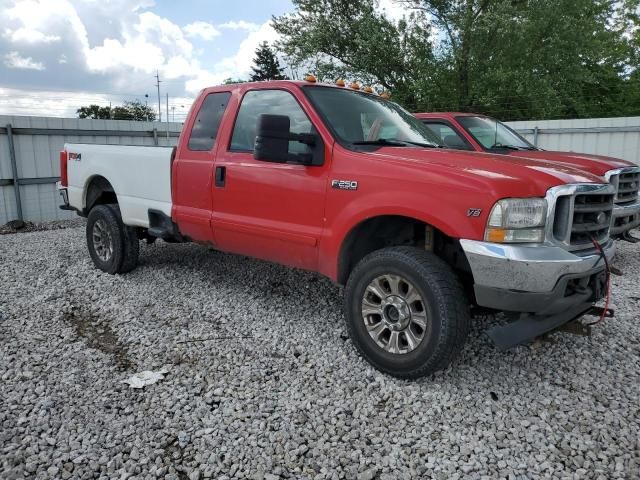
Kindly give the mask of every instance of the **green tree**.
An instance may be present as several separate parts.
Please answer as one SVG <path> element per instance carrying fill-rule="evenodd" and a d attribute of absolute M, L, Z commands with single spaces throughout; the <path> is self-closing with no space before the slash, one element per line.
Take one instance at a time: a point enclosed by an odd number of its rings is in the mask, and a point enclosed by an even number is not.
<path fill-rule="evenodd" d="M 244 80 L 230 77 L 223 80 L 222 84 L 226 85 L 242 83 L 246 83 L 248 81 Z"/>
<path fill-rule="evenodd" d="M 111 119 L 111 111 L 110 107 L 102 107 L 95 104 L 90 104 L 92 105 L 80 107 L 76 112 L 78 114 L 78 118 L 85 119 Z"/>
<path fill-rule="evenodd" d="M 262 42 L 255 52 L 254 64 L 250 78 L 251 81 L 280 80 L 284 80 L 287 79 L 274 52 L 268 44 L 267 42 Z"/>
<path fill-rule="evenodd" d="M 377 10 L 377 2 L 357 2 L 342 0 L 293 0 L 295 13 L 273 18 L 273 27 L 283 36 L 278 45 L 294 65 L 314 72 L 321 80 L 334 80 L 338 78 L 356 79 L 366 83 L 373 84 L 381 89 L 392 89 L 395 98 L 408 105 L 417 104 L 417 97 L 425 92 L 416 92 L 415 85 L 419 79 L 431 78 L 433 57 L 428 24 L 424 15 L 415 12 L 408 20 L 394 24 Z"/>
<path fill-rule="evenodd" d="M 393 91 L 393 99 L 413 110 L 465 110 L 491 114 L 503 119 L 549 118 L 626 115 L 638 114 L 638 74 L 640 43 L 638 36 L 638 0 L 414 0 L 395 0 L 408 8 L 404 19 L 394 23 L 381 14 L 377 4 L 344 0 L 293 0 L 295 13 L 273 19 L 274 27 L 281 35 L 280 47 L 294 64 L 314 71 L 324 80 L 348 75 Z"/>
<path fill-rule="evenodd" d="M 114 107 L 102 107 L 98 105 L 92 105 L 80 107 L 76 112 L 79 118 L 104 119 L 124 120 L 145 121 L 155 121 L 156 115 L 151 107 L 137 100 L 133 101 L 125 101 L 123 105 Z"/>

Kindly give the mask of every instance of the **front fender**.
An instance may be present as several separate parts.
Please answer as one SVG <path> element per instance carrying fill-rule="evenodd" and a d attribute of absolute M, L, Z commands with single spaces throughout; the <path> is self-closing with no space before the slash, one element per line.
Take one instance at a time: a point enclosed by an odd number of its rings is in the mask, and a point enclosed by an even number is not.
<path fill-rule="evenodd" d="M 328 202 L 327 221 L 320 244 L 319 261 L 320 272 L 337 281 L 339 259 L 342 246 L 349 233 L 364 221 L 381 216 L 402 216 L 421 221 L 432 226 L 452 238 L 482 239 L 486 218 L 491 205 L 486 206 L 487 199 L 459 198 L 453 203 L 444 198 L 435 197 L 425 192 L 389 191 L 388 190 L 360 195 L 347 202 L 339 197 L 350 194 L 343 191 L 332 192 L 335 198 Z M 480 217 L 467 217 L 468 210 L 471 206 L 482 210 Z M 330 203 L 336 203 L 342 207 L 331 208 Z"/>

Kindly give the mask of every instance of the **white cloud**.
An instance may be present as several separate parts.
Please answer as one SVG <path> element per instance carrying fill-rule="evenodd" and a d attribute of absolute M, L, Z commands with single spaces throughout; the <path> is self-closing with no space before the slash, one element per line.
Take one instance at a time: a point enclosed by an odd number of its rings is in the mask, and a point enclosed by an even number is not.
<path fill-rule="evenodd" d="M 46 44 L 60 41 L 60 36 L 54 35 L 46 35 L 39 31 L 22 27 L 24 28 L 11 29 L 7 28 L 2 36 L 13 43 L 36 44 L 42 43 Z"/>
<path fill-rule="evenodd" d="M 277 40 L 279 36 L 272 27 L 270 20 L 259 26 L 257 30 L 249 33 L 245 39 L 241 42 L 235 55 L 223 59 L 215 65 L 213 71 L 200 70 L 194 77 L 186 82 L 185 87 L 187 92 L 195 94 L 203 88 L 214 85 L 219 84 L 224 80 L 230 78 L 245 78 L 249 75 L 257 47 L 261 43 L 265 41 L 271 44 Z"/>
<path fill-rule="evenodd" d="M 25 69 L 41 71 L 46 69 L 43 63 L 34 61 L 31 57 L 22 57 L 19 53 L 15 51 L 11 51 L 4 56 L 4 63 L 6 67 L 14 69 Z"/>
<path fill-rule="evenodd" d="M 234 71 L 236 75 L 240 76 L 248 74 L 251 70 L 257 47 L 264 41 L 272 44 L 279 39 L 279 35 L 273 28 L 270 22 L 264 22 L 259 29 L 251 33 L 241 42 L 237 52 L 233 57 L 228 57 L 222 60 L 219 65 L 227 70 Z"/>
<path fill-rule="evenodd" d="M 32 73 L 26 70 L 21 74 L 19 69 L 46 70 L 40 59 L 51 59 L 46 66 L 48 78 L 42 85 L 44 91 L 54 88 L 119 92 L 140 95 L 153 91 L 154 77 L 157 69 L 161 75 L 163 92 L 186 96 L 197 93 L 201 88 L 218 84 L 227 78 L 247 78 L 251 71 L 256 48 L 263 40 L 272 43 L 279 37 L 268 22 L 256 24 L 246 21 L 232 21 L 216 25 L 205 22 L 194 22 L 182 27 L 148 9 L 152 2 L 143 0 L 0 0 L 0 51 L 11 52 L 0 58 L 11 71 L 10 84 L 18 85 Z M 208 39 L 225 34 L 234 37 L 230 31 L 236 31 L 245 36 L 235 50 L 220 42 L 228 56 L 207 64 L 211 51 L 194 48 L 194 39 Z M 72 78 L 64 75 L 71 69 L 75 72 Z"/>
<path fill-rule="evenodd" d="M 259 30 L 260 26 L 256 23 L 244 21 L 243 19 L 239 21 L 230 21 L 217 26 L 222 29 L 235 30 L 239 30 L 254 31 Z"/>
<path fill-rule="evenodd" d="M 183 29 L 187 37 L 194 38 L 199 38 L 205 40 L 211 40 L 220 35 L 221 35 L 220 31 L 216 29 L 213 25 L 207 22 L 200 21 L 196 21 L 185 26 Z"/>

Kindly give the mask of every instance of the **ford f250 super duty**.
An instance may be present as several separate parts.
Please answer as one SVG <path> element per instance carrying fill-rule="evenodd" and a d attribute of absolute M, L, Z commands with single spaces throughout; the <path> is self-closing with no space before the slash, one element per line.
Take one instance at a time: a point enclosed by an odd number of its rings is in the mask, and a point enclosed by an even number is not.
<path fill-rule="evenodd" d="M 501 349 L 510 348 L 596 312 L 593 305 L 608 292 L 608 261 L 615 253 L 610 234 L 615 188 L 602 177 L 565 164 L 440 148 L 438 139 L 417 119 L 397 105 L 366 90 L 318 84 L 311 77 L 306 81 L 279 81 L 220 86 L 203 90 L 192 106 L 176 148 L 66 144 L 61 154 L 61 179 L 59 187 L 65 207 L 87 217 L 86 236 L 90 255 L 97 268 L 112 274 L 128 272 L 136 266 L 140 240 L 203 243 L 225 252 L 241 254 L 317 272 L 344 286 L 346 326 L 354 344 L 362 356 L 380 370 L 399 377 L 418 377 L 444 368 L 461 349 L 470 328 L 470 306 L 506 312 L 511 322 L 491 329 L 488 334 Z"/>
<path fill-rule="evenodd" d="M 640 226 L 640 167 L 634 163 L 611 157 L 571 152 L 547 151 L 537 148 L 505 124 L 494 119 L 483 115 L 464 113 L 447 112 L 443 113 L 419 113 L 414 115 L 435 133 L 448 148 L 509 155 L 534 159 L 543 159 L 578 168 L 599 176 L 605 177 L 616 189 L 611 236 L 635 243 L 639 240 L 629 234 L 630 230 Z"/>

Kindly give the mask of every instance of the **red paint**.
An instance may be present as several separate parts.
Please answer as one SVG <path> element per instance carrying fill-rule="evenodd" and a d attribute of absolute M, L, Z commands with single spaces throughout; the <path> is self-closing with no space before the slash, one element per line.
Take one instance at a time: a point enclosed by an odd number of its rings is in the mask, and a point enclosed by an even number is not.
<path fill-rule="evenodd" d="M 556 164 L 564 165 L 570 167 L 579 168 L 595 175 L 601 176 L 610 170 L 628 167 L 633 167 L 638 166 L 633 163 L 621 159 L 605 156 L 571 152 L 536 150 L 524 150 L 516 151 L 508 150 L 501 154 L 539 160 L 553 161 Z M 450 112 L 436 112 L 432 113 L 418 113 L 414 115 L 419 119 L 443 120 L 448 123 L 455 131 L 469 142 L 475 151 L 480 152 L 488 152 L 485 148 L 474 139 L 458 120 L 459 117 L 470 116 L 484 117 L 482 115 L 470 113 Z"/>
<path fill-rule="evenodd" d="M 182 233 L 197 241 L 213 243 L 220 250 L 233 252 L 319 272 L 333 279 L 337 279 L 339 252 L 348 233 L 364 220 L 381 215 L 402 215 L 427 222 L 453 238 L 482 239 L 488 214 L 497 199 L 509 197 L 544 196 L 549 187 L 572 182 L 602 182 L 601 178 L 570 167 L 535 160 L 449 150 L 418 148 L 380 148 L 372 152 L 350 151 L 337 143 L 300 89 L 306 82 L 280 81 L 221 86 L 203 90 L 191 109 L 180 138 L 172 168 L 172 216 Z M 245 92 L 257 89 L 279 89 L 291 92 L 310 119 L 325 145 L 324 165 L 315 167 L 255 161 L 251 153 L 229 151 L 231 136 L 238 108 Z M 214 147 L 208 152 L 189 152 L 187 144 L 194 120 L 206 95 L 215 92 L 231 92 L 231 97 L 223 116 Z M 333 179 L 358 181 L 358 190 L 340 190 L 330 187 Z M 226 169 L 225 187 L 215 186 L 215 170 L 218 166 Z M 468 208 L 483 209 L 478 218 L 467 217 Z"/>

